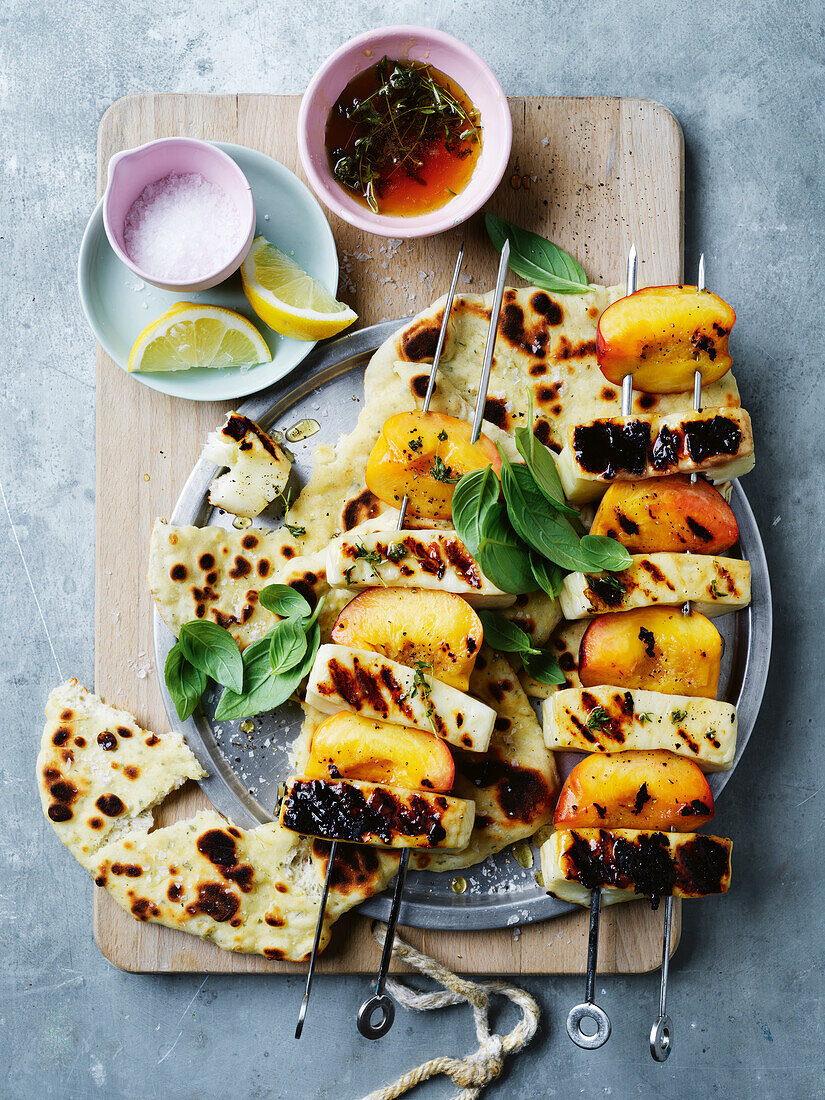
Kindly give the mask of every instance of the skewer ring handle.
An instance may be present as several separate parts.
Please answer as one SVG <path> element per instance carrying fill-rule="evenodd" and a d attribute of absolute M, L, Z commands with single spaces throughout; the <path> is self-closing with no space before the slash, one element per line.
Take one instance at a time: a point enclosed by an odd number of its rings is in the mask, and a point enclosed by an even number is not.
<path fill-rule="evenodd" d="M 395 1015 L 395 1006 L 391 997 L 383 993 L 373 995 L 362 1004 L 357 1015 L 357 1026 L 360 1034 L 369 1039 L 375 1040 L 384 1036 L 392 1027 Z M 379 1020 L 374 1021 L 373 1017 L 380 1011 L 381 1015 Z"/>
<path fill-rule="evenodd" d="M 665 1013 L 657 1018 L 651 1030 L 650 1037 L 650 1049 L 652 1057 L 658 1062 L 665 1062 L 673 1049 L 673 1024 L 670 1016 Z"/>
<path fill-rule="evenodd" d="M 568 1014 L 566 1025 L 569 1037 L 575 1044 L 584 1049 L 596 1049 L 604 1045 L 610 1037 L 611 1031 L 611 1022 L 606 1012 L 599 1006 L 592 1002 L 584 1002 L 573 1007 Z M 592 1020 L 596 1026 L 596 1032 L 588 1035 L 582 1028 L 582 1022 L 586 1019 Z"/>

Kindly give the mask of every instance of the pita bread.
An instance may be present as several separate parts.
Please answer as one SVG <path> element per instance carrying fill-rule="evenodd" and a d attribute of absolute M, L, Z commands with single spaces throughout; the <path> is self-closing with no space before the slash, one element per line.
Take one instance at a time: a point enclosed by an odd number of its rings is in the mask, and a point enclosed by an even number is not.
<path fill-rule="evenodd" d="M 141 728 L 131 715 L 109 706 L 73 678 L 50 693 L 46 708 L 46 722 L 37 763 L 37 776 L 43 810 L 63 843 L 88 870 L 95 866 L 97 852 L 103 844 L 128 831 L 145 832 L 153 825 L 149 809 L 189 779 L 199 779 L 207 774 L 177 732 L 160 735 Z"/>
<path fill-rule="evenodd" d="M 239 531 L 215 527 L 174 526 L 161 519 L 156 519 L 151 536 L 148 576 L 150 590 L 163 620 L 173 634 L 178 635 L 183 624 L 198 618 L 207 618 L 228 629 L 242 649 L 265 635 L 278 619 L 257 602 L 260 589 L 274 582 L 288 584 L 300 591 L 313 607 L 326 588 L 324 554 L 297 556 L 293 546 L 284 540 L 281 532 L 252 527 Z"/>
<path fill-rule="evenodd" d="M 470 684 L 471 694 L 495 709 L 498 717 L 488 752 L 481 754 L 456 754 L 456 781 L 451 794 L 476 802 L 476 817 L 468 847 L 460 852 L 417 852 L 412 856 L 414 866 L 432 871 L 449 871 L 472 866 L 513 843 L 531 836 L 552 820 L 559 787 L 559 780 L 553 753 L 546 748 L 538 720 L 509 663 L 485 645 L 480 653 Z"/>
<path fill-rule="evenodd" d="M 326 841 L 310 840 L 271 822 L 251 831 L 237 829 L 215 812 L 203 811 L 193 818 L 150 833 L 125 835 L 99 851 L 93 874 L 97 885 L 105 887 L 118 904 L 137 919 L 160 924 L 204 938 L 227 950 L 258 954 L 273 960 L 305 961 L 311 952 L 330 847 Z M 396 872 L 399 854 L 350 844 L 339 846 L 331 883 L 320 946 L 328 944 L 331 925 L 346 911 L 385 887 Z"/>

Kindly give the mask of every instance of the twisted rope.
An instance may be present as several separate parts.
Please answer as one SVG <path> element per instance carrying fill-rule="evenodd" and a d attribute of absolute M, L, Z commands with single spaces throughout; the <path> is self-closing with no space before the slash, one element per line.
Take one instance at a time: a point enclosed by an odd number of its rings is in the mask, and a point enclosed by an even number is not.
<path fill-rule="evenodd" d="M 445 987 L 441 991 L 419 992 L 392 978 L 387 980 L 387 990 L 405 1008 L 418 1011 L 438 1009 L 466 1002 L 472 1006 L 479 1048 L 463 1059 L 441 1056 L 431 1060 L 405 1073 L 395 1082 L 371 1093 L 363 1100 L 393 1100 L 432 1077 L 443 1074 L 463 1090 L 452 1100 L 477 1100 L 484 1088 L 500 1075 L 506 1056 L 519 1053 L 533 1038 L 537 1030 L 540 1014 L 538 1003 L 525 991 L 502 981 L 473 982 L 459 976 L 396 936 L 392 955 Z M 503 995 L 520 1008 L 522 1016 L 515 1029 L 503 1036 L 490 1032 L 488 1017 L 491 994 Z M 383 947 L 387 924 L 373 920 L 372 936 Z"/>

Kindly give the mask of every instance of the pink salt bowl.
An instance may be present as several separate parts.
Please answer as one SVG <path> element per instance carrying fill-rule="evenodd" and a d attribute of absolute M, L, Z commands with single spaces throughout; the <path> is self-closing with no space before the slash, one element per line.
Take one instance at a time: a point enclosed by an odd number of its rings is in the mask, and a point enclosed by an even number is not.
<path fill-rule="evenodd" d="M 109 163 L 108 182 L 103 201 L 103 219 L 107 238 L 118 258 L 139 278 L 161 289 L 179 293 L 197 292 L 214 287 L 234 273 L 245 258 L 254 237 L 256 216 L 251 188 L 244 174 L 228 154 L 208 142 L 184 137 L 173 137 L 153 141 L 133 149 L 114 154 Z M 125 223 L 131 207 L 147 186 L 169 176 L 196 172 L 224 192 L 234 204 L 238 214 L 237 247 L 218 270 L 205 271 L 195 280 L 167 281 L 136 265 L 127 253 L 124 239 Z"/>
<path fill-rule="evenodd" d="M 333 213 L 362 230 L 387 237 L 404 238 L 428 237 L 459 225 L 479 210 L 495 191 L 507 168 L 512 142 L 512 122 L 507 97 L 492 70 L 470 47 L 449 34 L 422 26 L 399 25 L 372 30 L 345 43 L 330 56 L 312 78 L 302 100 L 298 122 L 298 143 L 302 165 L 315 194 Z M 464 189 L 444 206 L 424 214 L 396 218 L 375 213 L 349 193 L 333 176 L 325 143 L 326 120 L 339 96 L 355 76 L 380 61 L 384 55 L 396 60 L 427 62 L 446 74 L 462 88 L 479 112 L 482 130 L 482 150 L 472 176 Z"/>

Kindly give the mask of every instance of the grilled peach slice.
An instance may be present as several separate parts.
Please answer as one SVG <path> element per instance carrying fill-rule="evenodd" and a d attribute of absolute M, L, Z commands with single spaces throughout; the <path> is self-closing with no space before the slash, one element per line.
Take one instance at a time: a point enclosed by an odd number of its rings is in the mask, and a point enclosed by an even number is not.
<path fill-rule="evenodd" d="M 337 778 L 385 783 L 410 789 L 448 791 L 453 787 L 455 772 L 454 762 L 446 743 L 433 734 L 425 731 L 367 719 L 349 712 L 338 712 L 319 725 L 312 736 L 308 761 L 304 772 L 305 778 L 326 780 Z"/>
<path fill-rule="evenodd" d="M 713 485 L 700 477 L 694 484 L 687 475 L 676 474 L 666 477 L 636 481 L 616 481 L 609 487 L 598 508 L 590 534 L 614 537 L 633 554 L 683 551 L 699 554 L 718 555 L 731 548 L 738 539 L 738 525 L 732 509 Z"/>
<path fill-rule="evenodd" d="M 609 381 L 619 386 L 625 374 L 632 374 L 634 388 L 650 393 L 670 393 L 693 391 L 694 371 L 701 370 L 703 386 L 720 379 L 731 368 L 732 360 L 728 350 L 729 334 L 735 321 L 735 311 L 715 293 L 692 286 L 679 285 L 646 288 L 616 301 L 601 314 L 598 327 L 596 352 L 601 371 Z"/>
<path fill-rule="evenodd" d="M 579 676 L 583 687 L 607 684 L 630 689 L 643 689 L 696 697 L 715 698 L 718 688 L 722 649 L 722 638 L 709 619 L 695 611 L 685 616 L 679 608 L 647 607 L 619 613 L 604 614 L 593 620 L 582 637 L 579 658 Z"/>
<path fill-rule="evenodd" d="M 596 827 L 692 831 L 710 821 L 714 814 L 713 796 L 707 781 L 697 764 L 666 750 L 621 751 L 612 755 L 592 754 L 575 766 L 563 786 L 554 816 L 554 825 L 565 828 Z"/>
<path fill-rule="evenodd" d="M 408 495 L 408 514 L 416 516 L 447 519 L 451 517 L 451 503 L 456 481 L 466 472 L 492 465 L 497 473 L 502 463 L 494 444 L 483 433 L 475 444 L 471 443 L 471 424 L 452 416 L 438 413 L 412 411 L 394 415 L 387 420 L 369 458 L 366 469 L 366 486 L 383 502 L 398 508 L 404 496 Z"/>
<path fill-rule="evenodd" d="M 461 596 L 448 592 L 387 587 L 367 589 L 343 608 L 332 629 L 331 641 L 355 649 L 373 650 L 412 668 L 419 662 L 429 666 L 432 677 L 466 692 L 483 636 L 482 623 L 475 611 Z"/>

